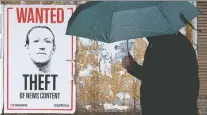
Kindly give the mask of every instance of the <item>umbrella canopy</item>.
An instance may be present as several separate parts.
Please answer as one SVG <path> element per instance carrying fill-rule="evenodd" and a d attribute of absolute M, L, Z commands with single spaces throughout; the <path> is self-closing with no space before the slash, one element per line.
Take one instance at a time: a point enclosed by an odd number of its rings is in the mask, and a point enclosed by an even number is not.
<path fill-rule="evenodd" d="M 88 38 L 94 40 L 102 41 L 103 42 L 110 43 L 118 41 L 138 38 L 143 37 L 154 36 L 159 35 L 172 34 L 178 32 L 182 27 L 186 25 L 186 19 L 188 22 L 200 14 L 200 10 L 193 5 L 187 1 L 93 1 L 80 5 L 69 20 L 66 33 L 67 35 L 71 35 Z"/>

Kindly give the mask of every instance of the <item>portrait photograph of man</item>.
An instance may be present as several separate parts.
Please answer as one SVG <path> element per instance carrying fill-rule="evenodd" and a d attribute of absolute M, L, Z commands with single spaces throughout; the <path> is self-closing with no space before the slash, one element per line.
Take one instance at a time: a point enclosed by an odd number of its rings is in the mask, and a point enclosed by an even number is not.
<path fill-rule="evenodd" d="M 20 65 L 24 64 L 24 67 L 20 68 L 24 71 L 36 73 L 57 73 L 61 74 L 61 71 L 65 73 L 65 71 L 69 71 L 71 70 L 70 63 L 71 62 L 67 61 L 72 59 L 71 53 L 75 51 L 72 51 L 72 43 L 71 45 L 72 38 L 66 38 L 59 36 L 56 28 L 53 28 L 47 25 L 35 25 L 33 26 L 29 26 L 31 27 L 26 30 L 25 29 L 24 35 L 22 34 L 23 41 L 24 39 L 23 43 L 21 47 L 24 52 L 21 52 L 22 54 L 21 58 L 24 58 L 24 62 Z M 14 54 L 10 52 L 11 53 L 10 55 Z M 64 36 L 64 35 L 65 34 L 61 35 Z M 16 62 L 19 63 L 19 62 L 20 61 Z"/>
<path fill-rule="evenodd" d="M 25 47 L 28 49 L 28 53 L 30 57 L 32 62 L 33 62 L 35 67 L 40 71 L 44 73 L 50 72 L 51 66 L 51 61 L 52 57 L 55 52 L 56 47 L 55 40 L 55 36 L 53 32 L 49 27 L 45 26 L 33 26 L 28 32 L 26 36 L 26 43 Z"/>

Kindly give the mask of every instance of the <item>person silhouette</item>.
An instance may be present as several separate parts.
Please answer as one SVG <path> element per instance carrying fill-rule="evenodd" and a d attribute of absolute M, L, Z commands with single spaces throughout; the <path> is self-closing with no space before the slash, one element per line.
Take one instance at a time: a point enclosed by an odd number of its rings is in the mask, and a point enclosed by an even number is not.
<path fill-rule="evenodd" d="M 142 115 L 198 115 L 197 98 L 198 98 L 199 90 L 198 64 L 196 54 L 192 44 L 188 38 L 179 32 L 174 34 L 154 36 L 145 38 L 148 40 L 149 44 L 146 50 L 143 65 L 139 65 L 133 58 L 129 52 L 129 55 L 124 57 L 122 61 L 122 65 L 127 71 L 129 73 L 140 80 L 141 80 L 140 98 L 140 102 L 142 110 Z"/>

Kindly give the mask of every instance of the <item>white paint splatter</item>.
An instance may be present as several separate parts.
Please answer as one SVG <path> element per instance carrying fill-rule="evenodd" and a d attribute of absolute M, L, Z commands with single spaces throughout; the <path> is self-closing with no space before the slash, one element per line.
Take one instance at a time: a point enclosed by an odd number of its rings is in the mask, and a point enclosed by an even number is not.
<path fill-rule="evenodd" d="M 120 92 L 115 95 L 121 100 L 126 99 L 130 99 L 131 98 L 129 94 L 130 93 L 124 92 Z"/>
<path fill-rule="evenodd" d="M 92 108 L 91 105 L 87 105 L 85 106 L 86 110 L 90 110 L 88 109 Z"/>
<path fill-rule="evenodd" d="M 125 74 L 125 70 L 123 71 L 119 71 L 119 76 L 121 76 Z"/>
<path fill-rule="evenodd" d="M 82 70 L 79 71 L 79 76 L 91 76 L 91 71 L 95 69 L 90 65 L 88 64 L 86 69 Z"/>
<path fill-rule="evenodd" d="M 91 75 L 90 72 L 90 70 L 89 72 L 86 68 L 85 70 L 81 70 L 79 71 L 79 75 L 77 76 L 90 76 Z"/>
<path fill-rule="evenodd" d="M 103 106 L 104 104 L 104 109 L 107 110 L 116 109 L 121 110 L 125 110 L 130 108 L 128 106 L 124 106 L 114 105 L 110 103 L 104 103 Z"/>

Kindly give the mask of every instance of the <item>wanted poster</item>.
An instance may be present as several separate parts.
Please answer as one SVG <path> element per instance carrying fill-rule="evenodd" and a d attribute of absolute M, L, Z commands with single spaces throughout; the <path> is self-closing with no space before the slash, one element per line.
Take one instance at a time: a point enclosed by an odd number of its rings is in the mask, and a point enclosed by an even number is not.
<path fill-rule="evenodd" d="M 5 34 L 4 37 L 4 78 L 5 82 L 4 84 L 5 88 L 4 109 L 5 113 L 75 113 L 75 108 L 76 92 L 73 78 L 74 70 L 74 63 L 69 61 L 74 59 L 75 49 L 76 40 L 74 36 L 65 35 L 66 30 L 68 21 L 75 9 L 75 5 L 6 5 L 4 8 L 4 18 L 5 22 L 4 29 Z"/>

